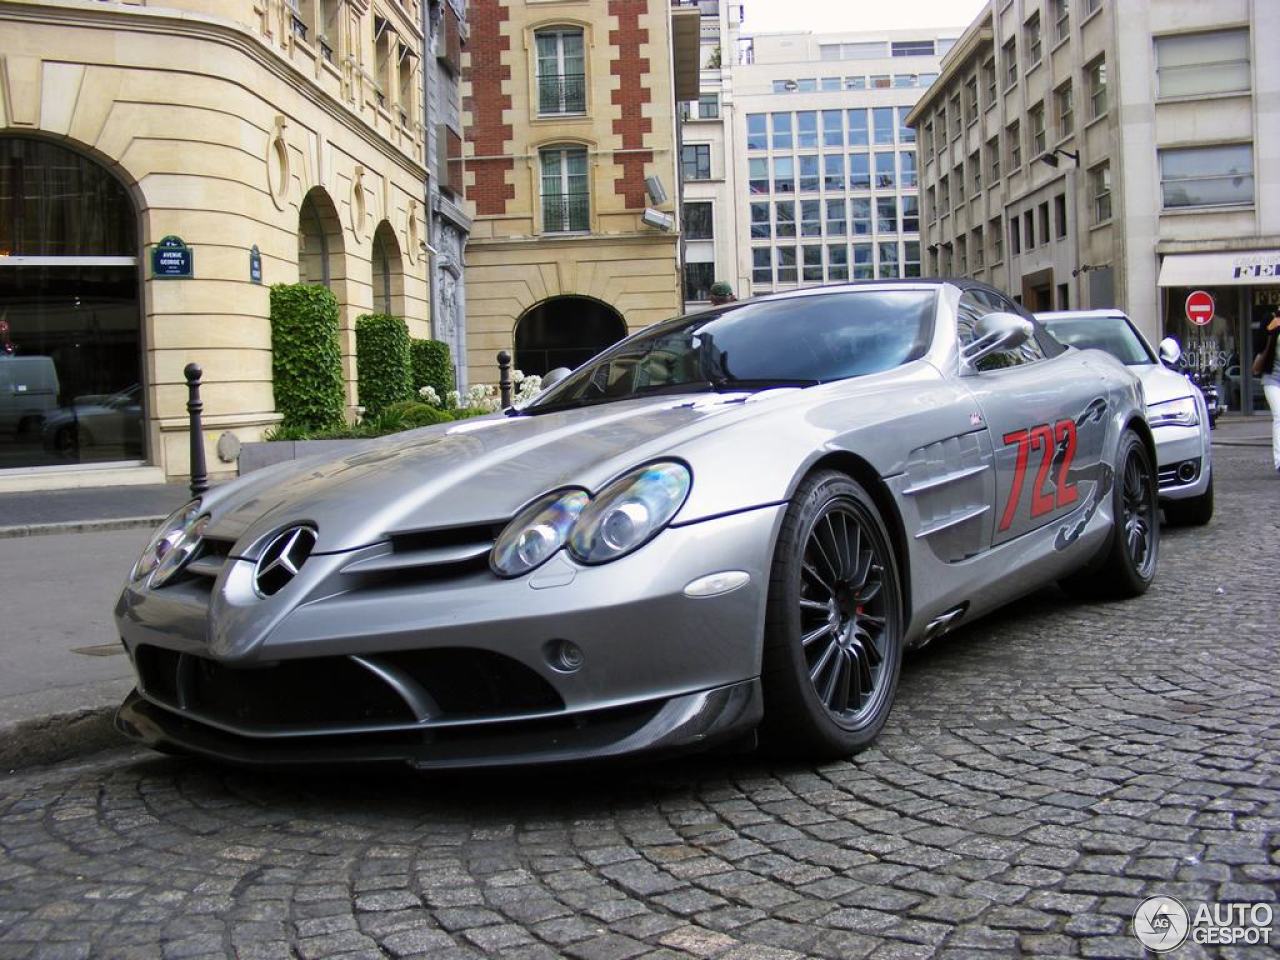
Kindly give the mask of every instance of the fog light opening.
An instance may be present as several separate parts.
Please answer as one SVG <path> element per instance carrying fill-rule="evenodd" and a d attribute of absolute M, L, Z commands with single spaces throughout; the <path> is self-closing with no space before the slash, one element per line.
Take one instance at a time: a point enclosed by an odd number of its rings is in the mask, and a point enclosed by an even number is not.
<path fill-rule="evenodd" d="M 1185 461 L 1177 467 L 1177 476 L 1180 481 L 1184 483 L 1188 483 L 1195 479 L 1196 473 L 1196 466 L 1194 462 L 1190 461 Z"/>
<path fill-rule="evenodd" d="M 688 583 L 684 589 L 684 594 L 691 598 L 701 598 L 719 596 L 733 591 L 743 586 L 749 582 L 750 576 L 746 571 L 722 571 L 698 578 Z"/>
<path fill-rule="evenodd" d="M 558 672 L 565 673 L 574 673 L 582 667 L 585 661 L 585 656 L 581 648 L 571 641 L 559 639 L 548 641 L 544 647 L 544 655 L 549 666 Z"/>

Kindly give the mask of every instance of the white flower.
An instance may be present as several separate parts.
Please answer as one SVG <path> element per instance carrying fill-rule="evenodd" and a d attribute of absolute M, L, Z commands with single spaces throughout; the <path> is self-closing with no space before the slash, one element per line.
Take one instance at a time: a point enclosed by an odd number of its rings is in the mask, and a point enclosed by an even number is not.
<path fill-rule="evenodd" d="M 461 397 L 460 393 L 455 389 L 447 392 L 446 397 L 447 405 L 452 408 L 456 408 L 460 405 Z"/>
<path fill-rule="evenodd" d="M 439 407 L 443 406 L 439 395 L 431 385 L 425 385 L 418 392 L 421 399 L 426 403 L 432 406 Z"/>

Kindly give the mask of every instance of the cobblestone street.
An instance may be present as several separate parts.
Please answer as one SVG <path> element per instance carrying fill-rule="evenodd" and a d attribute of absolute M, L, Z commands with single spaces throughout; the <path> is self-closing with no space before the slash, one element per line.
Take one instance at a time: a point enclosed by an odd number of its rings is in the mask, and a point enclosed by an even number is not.
<path fill-rule="evenodd" d="M 815 767 L 741 756 L 698 758 L 649 766 L 474 777 L 349 774 L 287 776 L 245 772 L 130 750 L 0 779 L 0 958 L 235 957 L 251 960 L 331 957 L 706 958 L 1142 957 L 1129 920 L 1144 895 L 1173 894 L 1191 909 L 1203 901 L 1275 901 L 1280 879 L 1280 482 L 1260 447 L 1216 447 L 1218 513 L 1209 528 L 1166 530 L 1157 584 L 1139 601 L 1079 606 L 1051 588 L 908 659 L 893 715 L 877 747 L 848 762 Z M 1274 947 L 1209 948 L 1189 943 L 1172 956 L 1273 956 Z"/>

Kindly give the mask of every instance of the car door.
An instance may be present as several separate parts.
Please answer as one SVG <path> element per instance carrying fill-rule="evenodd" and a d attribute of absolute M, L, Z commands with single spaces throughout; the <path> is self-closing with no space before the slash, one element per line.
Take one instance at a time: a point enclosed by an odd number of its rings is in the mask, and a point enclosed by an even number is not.
<path fill-rule="evenodd" d="M 1107 402 L 1100 373 L 1091 369 L 1078 351 L 1065 351 L 1027 313 L 996 292 L 977 288 L 963 292 L 957 316 L 957 337 L 962 348 L 974 340 L 974 326 L 983 314 L 994 310 L 1019 314 L 1034 324 L 1035 336 L 1019 347 L 983 358 L 977 371 L 961 378 L 976 402 L 989 431 L 994 452 L 996 476 L 992 544 L 998 544 L 1043 527 L 1081 507 L 1093 492 L 1105 440 Z"/>

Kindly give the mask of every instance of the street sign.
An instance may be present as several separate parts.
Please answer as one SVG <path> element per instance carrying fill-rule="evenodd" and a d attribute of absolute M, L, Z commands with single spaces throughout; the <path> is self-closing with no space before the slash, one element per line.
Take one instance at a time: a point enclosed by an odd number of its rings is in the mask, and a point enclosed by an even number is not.
<path fill-rule="evenodd" d="M 170 235 L 163 238 L 152 250 L 152 276 L 157 279 L 188 278 L 193 277 L 193 252 L 180 237 Z"/>
<path fill-rule="evenodd" d="M 251 282 L 260 284 L 262 281 L 262 268 L 261 255 L 257 245 L 253 245 L 250 250 L 249 263 L 249 271 Z"/>
<path fill-rule="evenodd" d="M 1201 290 L 1195 290 L 1187 298 L 1185 304 L 1185 315 L 1190 322 L 1198 326 L 1208 325 L 1213 319 L 1215 312 L 1215 303 L 1212 296 L 1208 292 Z"/>

